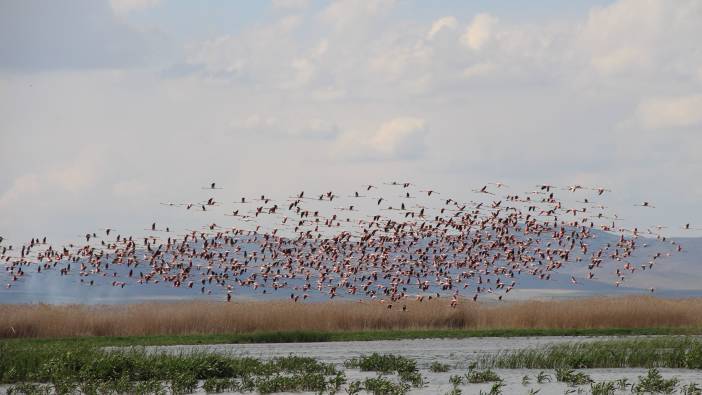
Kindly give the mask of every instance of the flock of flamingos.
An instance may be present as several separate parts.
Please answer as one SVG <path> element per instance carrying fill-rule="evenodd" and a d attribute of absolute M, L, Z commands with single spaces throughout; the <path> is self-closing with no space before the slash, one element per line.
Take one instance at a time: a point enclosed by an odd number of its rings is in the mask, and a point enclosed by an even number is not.
<path fill-rule="evenodd" d="M 661 226 L 643 230 L 618 226 L 618 216 L 609 214 L 602 200 L 612 191 L 599 187 L 538 185 L 532 192 L 510 194 L 504 183 L 492 183 L 473 190 L 475 201 L 462 202 L 430 189 L 419 188 L 407 181 L 361 186 L 358 191 L 340 194 L 330 191 L 313 194 L 303 191 L 278 201 L 264 195 L 228 203 L 218 201 L 221 188 L 215 183 L 202 188 L 212 197 L 197 203 L 160 203 L 174 210 L 215 214 L 222 220 L 180 233 L 155 222 L 131 236 L 109 228 L 84 234 L 79 241 L 55 248 L 44 238 L 33 238 L 20 246 L 11 246 L 0 236 L 0 258 L 5 265 L 6 287 L 11 288 L 28 276 L 57 271 L 62 276 L 78 276 L 79 283 L 87 286 L 105 284 L 121 288 L 156 284 L 195 289 L 230 301 L 246 288 L 248 293 L 275 294 L 298 302 L 317 296 L 378 300 L 389 308 L 407 298 L 422 300 L 443 297 L 454 307 L 461 301 L 482 298 L 502 300 L 527 276 L 548 282 L 559 269 L 577 268 L 583 276 L 569 276 L 572 286 L 596 277 L 598 271 L 606 270 L 618 286 L 638 270 L 651 270 L 661 258 L 684 250 L 682 246 L 660 234 Z M 641 202 L 642 209 L 655 209 L 650 202 Z M 683 230 L 701 230 L 685 224 Z M 655 247 L 647 243 L 656 238 Z"/>

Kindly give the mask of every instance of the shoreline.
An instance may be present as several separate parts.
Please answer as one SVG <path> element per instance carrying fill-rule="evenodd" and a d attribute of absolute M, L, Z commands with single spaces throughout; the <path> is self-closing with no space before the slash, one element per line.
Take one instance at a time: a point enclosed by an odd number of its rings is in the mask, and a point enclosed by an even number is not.
<path fill-rule="evenodd" d="M 337 331 L 333 332 L 311 331 L 260 332 L 230 334 L 174 335 L 129 336 L 84 336 L 53 338 L 10 338 L 0 339 L 0 343 L 31 345 L 65 345 L 106 347 L 133 346 L 211 345 L 226 344 L 257 344 L 338 342 L 400 340 L 443 339 L 526 337 L 546 337 L 551 336 L 574 337 L 595 337 L 664 336 L 687 336 L 702 335 L 702 327 L 679 327 L 677 328 L 613 328 L 567 329 L 501 329 L 467 330 L 448 329 L 440 330 L 387 330 L 365 331 Z"/>

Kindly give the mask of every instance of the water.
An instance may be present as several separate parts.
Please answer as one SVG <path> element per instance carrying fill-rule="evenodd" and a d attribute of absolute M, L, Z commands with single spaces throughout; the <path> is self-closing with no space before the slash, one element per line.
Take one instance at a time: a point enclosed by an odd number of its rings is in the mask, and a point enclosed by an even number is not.
<path fill-rule="evenodd" d="M 481 355 L 532 347 L 542 347 L 549 344 L 596 341 L 616 338 L 615 337 L 527 337 L 446 339 L 430 339 L 352 342 L 206 345 L 200 346 L 170 346 L 148 347 L 147 349 L 156 352 L 180 353 L 198 350 L 223 353 L 267 359 L 279 356 L 298 355 L 312 357 L 327 363 L 333 363 L 342 368 L 345 360 L 353 357 L 370 354 L 374 352 L 385 354 L 393 353 L 414 359 L 427 383 L 425 387 L 411 390 L 410 394 L 445 394 L 453 388 L 448 379 L 453 375 L 464 375 L 467 371 L 467 367 Z M 563 394 L 570 389 L 566 384 L 555 382 L 555 373 L 552 369 L 545 371 L 553 381 L 540 384 L 536 383 L 536 377 L 541 370 L 519 369 L 496 369 L 497 374 L 504 379 L 503 394 L 527 394 L 531 389 L 538 390 L 539 395 Z M 596 381 L 611 381 L 627 378 L 630 384 L 637 382 L 639 377 L 647 373 L 647 369 L 582 369 L 581 371 L 589 375 Z M 682 386 L 693 382 L 702 385 L 702 371 L 681 369 L 659 369 L 664 378 L 678 377 Z M 460 386 L 464 394 L 478 394 L 481 390 L 485 392 L 489 391 L 492 383 L 484 384 L 468 384 Z M 348 381 L 376 376 L 375 372 L 363 372 L 351 369 L 346 371 Z M 444 373 L 434 373 L 429 371 L 430 364 L 436 361 L 450 365 L 451 371 Z M 522 379 L 525 375 L 529 376 L 531 384 L 522 385 Z M 581 386 L 583 393 L 589 393 L 589 386 Z M 631 389 L 617 393 L 631 393 Z"/>
<path fill-rule="evenodd" d="M 453 339 L 420 339 L 340 342 L 299 343 L 242 344 L 165 346 L 146 347 L 150 351 L 175 353 L 193 351 L 206 351 L 231 354 L 266 359 L 294 354 L 312 357 L 324 362 L 340 365 L 347 359 L 376 352 L 382 354 L 398 354 L 415 360 L 420 368 L 428 368 L 432 362 L 439 361 L 461 368 L 465 368 L 480 355 L 540 346 L 551 344 L 574 342 L 582 342 L 612 339 L 616 337 L 571 337 L 546 336 L 542 337 L 510 337 L 500 338 L 496 337 Z"/>

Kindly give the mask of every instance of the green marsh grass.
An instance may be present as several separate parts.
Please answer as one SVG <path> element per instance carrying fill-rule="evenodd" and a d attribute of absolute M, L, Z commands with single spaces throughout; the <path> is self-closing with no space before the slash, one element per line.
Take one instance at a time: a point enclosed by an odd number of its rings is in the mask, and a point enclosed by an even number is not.
<path fill-rule="evenodd" d="M 444 373 L 449 371 L 451 367 L 447 364 L 441 363 L 437 361 L 435 361 L 429 366 L 429 370 L 434 373 Z"/>
<path fill-rule="evenodd" d="M 480 390 L 479 394 L 482 395 L 501 395 L 502 393 L 502 389 L 505 385 L 503 382 L 499 381 L 492 385 L 490 390 L 487 392 Z"/>
<path fill-rule="evenodd" d="M 467 382 L 472 384 L 492 382 L 501 382 L 502 380 L 499 375 L 490 369 L 484 370 L 471 370 L 465 375 Z"/>
<path fill-rule="evenodd" d="M 9 388 L 15 393 L 28 392 L 37 393 L 32 383 L 49 383 L 55 393 L 69 393 L 77 391 L 87 394 L 114 393 L 157 393 L 166 391 L 172 394 L 192 393 L 202 380 L 210 393 L 225 390 L 266 393 L 286 391 L 336 392 L 345 382 L 345 375 L 332 364 L 325 364 L 311 358 L 297 356 L 279 357 L 268 360 L 204 352 L 193 352 L 174 354 L 147 352 L 144 348 L 138 347 L 106 351 L 96 347 L 59 344 L 48 344 L 40 347 L 21 344 L 0 343 L 0 383 L 15 384 Z"/>
<path fill-rule="evenodd" d="M 676 391 L 679 381 L 680 380 L 674 377 L 669 379 L 664 379 L 656 367 L 648 370 L 648 371 L 646 376 L 639 376 L 639 382 L 632 387 L 632 392 L 639 394 L 652 394 L 656 393 L 665 394 L 671 394 Z"/>
<path fill-rule="evenodd" d="M 604 381 L 591 384 L 591 391 L 592 395 L 614 395 L 617 389 L 615 383 L 611 381 Z"/>
<path fill-rule="evenodd" d="M 382 376 L 371 378 L 367 378 L 364 380 L 361 388 L 367 392 L 374 395 L 405 395 L 411 388 L 409 384 L 402 381 L 396 382 Z"/>
<path fill-rule="evenodd" d="M 661 337 L 604 340 L 600 341 L 568 343 L 552 345 L 540 348 L 529 348 L 521 350 L 511 351 L 481 357 L 478 362 L 478 366 L 513 369 L 523 368 L 536 369 L 545 369 L 568 368 L 574 369 L 589 368 L 633 368 L 637 367 L 650 368 L 654 367 L 665 368 L 681 368 L 698 369 L 702 368 L 702 340 L 692 337 L 665 336 Z"/>
<path fill-rule="evenodd" d="M 405 372 L 412 373 L 417 372 L 417 365 L 415 361 L 409 358 L 392 354 L 384 354 L 372 353 L 374 354 L 352 358 L 344 362 L 345 367 L 353 369 L 359 369 L 362 371 L 373 371 L 383 373 L 391 373 L 395 372 L 400 373 Z"/>
<path fill-rule="evenodd" d="M 590 376 L 582 372 L 577 372 L 570 368 L 556 368 L 556 374 L 555 374 L 557 382 L 564 382 L 571 386 L 576 386 L 589 384 L 593 382 Z"/>
<path fill-rule="evenodd" d="M 702 387 L 695 383 L 691 383 L 681 387 L 680 392 L 684 395 L 702 395 Z"/>

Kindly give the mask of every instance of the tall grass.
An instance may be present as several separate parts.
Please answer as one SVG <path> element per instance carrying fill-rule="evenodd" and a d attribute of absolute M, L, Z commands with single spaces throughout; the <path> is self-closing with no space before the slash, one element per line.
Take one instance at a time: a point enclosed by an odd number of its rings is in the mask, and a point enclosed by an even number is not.
<path fill-rule="evenodd" d="M 298 356 L 277 357 L 270 360 L 262 360 L 250 357 L 202 352 L 183 353 L 179 354 L 150 353 L 141 347 L 107 351 L 95 347 L 60 344 L 47 344 L 39 346 L 5 342 L 0 344 L 0 383 L 19 383 L 12 391 L 39 393 L 38 383 L 47 383 L 51 385 L 42 387 L 50 393 L 75 393 L 76 389 L 83 393 L 161 393 L 160 387 L 168 386 L 173 394 L 194 392 L 200 381 L 210 390 L 215 389 L 262 393 L 311 391 L 316 393 L 337 391 L 346 380 L 345 374 L 333 365 L 320 362 L 316 359 Z"/>
<path fill-rule="evenodd" d="M 324 332 L 383 330 L 463 329 L 470 330 L 501 329 L 585 329 L 608 328 L 702 328 L 702 299 L 665 299 L 643 296 L 636 297 L 596 298 L 555 301 L 532 301 L 497 304 L 483 304 L 466 301 L 451 309 L 447 300 L 432 300 L 421 303 L 413 301 L 397 303 L 389 310 L 386 305 L 375 302 L 333 302 L 304 304 L 282 301 L 228 303 L 206 302 L 150 303 L 122 305 L 0 305 L 0 338 L 44 338 L 48 337 L 237 334 L 259 332 L 317 331 Z"/>
<path fill-rule="evenodd" d="M 664 336 L 645 338 L 626 338 L 588 342 L 580 342 L 557 344 L 539 348 L 529 348 L 513 351 L 508 351 L 490 355 L 484 355 L 479 358 L 478 365 L 485 367 L 516 369 L 524 368 L 537 369 L 557 369 L 557 377 L 565 377 L 564 373 L 573 373 L 569 369 L 592 368 L 628 368 L 635 367 L 656 368 L 660 367 L 669 368 L 679 368 L 702 369 L 702 342 L 699 338 L 687 336 Z"/>

